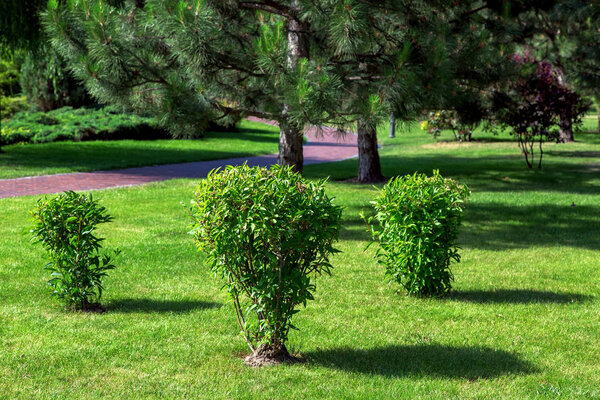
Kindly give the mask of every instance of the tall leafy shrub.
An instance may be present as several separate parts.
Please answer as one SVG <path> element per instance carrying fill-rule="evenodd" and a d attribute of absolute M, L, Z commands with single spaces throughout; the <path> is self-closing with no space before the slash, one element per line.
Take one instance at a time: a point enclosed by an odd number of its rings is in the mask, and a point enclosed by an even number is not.
<path fill-rule="evenodd" d="M 373 203 L 377 214 L 369 219 L 374 240 L 378 239 L 380 244 L 377 254 L 380 263 L 386 267 L 386 274 L 390 280 L 398 283 L 404 287 L 409 294 L 427 296 L 440 295 L 450 291 L 453 278 L 450 268 L 451 261 L 461 261 L 456 242 L 459 227 L 462 219 L 465 203 L 469 195 L 468 188 L 451 179 L 443 178 L 436 169 L 431 177 L 421 174 L 394 178 L 383 187 L 379 196 Z"/>
<path fill-rule="evenodd" d="M 293 172 L 291 167 L 276 166 L 268 169 L 244 166 L 228 167 L 222 171 L 213 171 L 201 182 L 193 202 L 192 215 L 194 220 L 192 233 L 200 250 L 205 251 L 211 270 L 225 281 L 225 287 L 231 297 L 242 333 L 253 354 L 245 360 L 252 365 L 293 360 L 285 346 L 290 329 L 295 329 L 291 319 L 300 311 L 296 308 L 314 297 L 316 276 L 331 271 L 329 256 L 337 251 L 333 246 L 338 236 L 342 211 L 325 192 L 324 181 L 312 182 Z"/>
<path fill-rule="evenodd" d="M 98 204 L 91 195 L 87 196 L 70 191 L 49 199 L 45 198 L 39 200 L 36 207 L 32 212 L 33 220 L 33 227 L 31 232 L 35 241 L 41 243 L 50 255 L 52 261 L 44 267 L 51 272 L 51 278 L 48 283 L 54 290 L 53 294 L 63 301 L 66 305 L 79 310 L 102 311 L 99 301 L 103 292 L 102 280 L 114 266 L 111 262 L 111 255 L 100 253 L 101 243 L 104 239 L 97 236 L 95 231 L 98 224 L 111 221 L 112 217 L 107 213 L 106 209 Z"/>
<path fill-rule="evenodd" d="M 570 126 L 580 124 L 585 113 L 591 105 L 578 94 L 563 84 L 561 77 L 562 73 L 560 69 L 553 67 L 550 63 L 531 60 L 525 56 L 515 55 L 515 62 L 523 66 L 524 76 L 517 80 L 504 92 L 495 92 L 492 110 L 493 118 L 505 126 L 509 127 L 517 138 L 520 150 L 524 156 L 528 168 L 533 168 L 537 161 L 537 167 L 542 168 L 543 152 L 543 143 L 548 139 L 554 139 L 560 142 L 560 134 L 557 129 L 563 124 Z"/>

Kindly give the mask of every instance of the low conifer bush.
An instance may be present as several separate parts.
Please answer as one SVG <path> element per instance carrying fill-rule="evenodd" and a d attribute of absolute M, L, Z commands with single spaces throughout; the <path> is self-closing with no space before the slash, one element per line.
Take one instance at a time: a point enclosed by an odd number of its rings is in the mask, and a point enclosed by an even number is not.
<path fill-rule="evenodd" d="M 245 361 L 251 365 L 294 361 L 285 347 L 290 329 L 296 329 L 292 322 L 299 306 L 314 298 L 316 276 L 324 273 L 329 274 L 331 269 L 329 256 L 337 251 L 333 246 L 338 236 L 342 211 L 325 192 L 324 181 L 312 182 L 293 172 L 290 167 L 276 166 L 268 169 L 244 166 L 228 167 L 221 171 L 213 171 L 201 183 L 195 195 L 192 210 L 193 221 L 192 232 L 199 249 L 207 254 L 207 260 L 214 273 L 225 281 L 225 286 L 232 300 L 243 336 L 253 353 Z"/>
<path fill-rule="evenodd" d="M 402 285 L 409 294 L 425 296 L 441 295 L 450 291 L 453 278 L 450 267 L 452 261 L 460 262 L 460 257 L 456 241 L 466 202 L 470 193 L 467 187 L 451 179 L 444 178 L 435 170 L 431 177 L 421 174 L 394 178 L 384 186 L 374 204 L 376 214 L 368 220 L 374 240 L 378 240 L 380 245 L 377 251 L 378 261 L 386 267 L 386 274 L 389 279 Z"/>
<path fill-rule="evenodd" d="M 112 218 L 105 209 L 94 200 L 91 194 L 87 196 L 70 191 L 51 198 L 43 198 L 39 200 L 35 209 L 31 212 L 33 219 L 32 235 L 35 242 L 39 242 L 49 254 L 51 261 L 45 268 L 51 272 L 51 279 L 47 282 L 54 290 L 53 294 L 64 302 L 67 306 L 77 310 L 90 311 L 104 311 L 99 302 L 103 292 L 102 279 L 115 267 L 111 262 L 111 257 L 108 253 L 101 254 L 101 242 L 105 239 L 97 237 L 95 232 L 97 224 L 109 222 Z"/>

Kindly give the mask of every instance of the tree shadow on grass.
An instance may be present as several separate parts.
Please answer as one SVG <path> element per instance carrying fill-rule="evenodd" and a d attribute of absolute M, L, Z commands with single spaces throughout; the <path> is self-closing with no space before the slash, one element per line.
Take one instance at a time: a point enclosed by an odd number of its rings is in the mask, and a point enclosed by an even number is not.
<path fill-rule="evenodd" d="M 277 132 L 271 131 L 273 130 L 263 129 L 248 128 L 235 132 L 206 132 L 205 138 L 218 138 L 227 139 L 231 138 L 238 139 L 243 139 L 244 141 L 255 142 L 274 143 L 278 143 L 278 137 Z M 201 141 L 204 138 L 200 138 L 195 140 Z"/>
<path fill-rule="evenodd" d="M 343 224 L 339 236 L 340 240 L 367 241 L 367 242 L 371 240 L 371 237 L 368 230 L 368 226 L 363 219 L 359 217 L 357 218 L 348 218 L 343 220 Z"/>
<path fill-rule="evenodd" d="M 312 362 L 326 367 L 365 374 L 378 375 L 390 377 L 419 376 L 429 376 L 447 378 L 476 380 L 477 379 L 486 379 L 509 374 L 529 374 L 537 371 L 532 365 L 509 352 L 482 347 L 456 347 L 432 344 L 426 345 L 391 346 L 369 349 L 354 349 L 348 348 L 320 350 L 306 354 L 307 358 Z"/>
<path fill-rule="evenodd" d="M 86 171 L 119 169 L 166 164 L 174 164 L 201 161 L 210 161 L 253 156 L 252 151 L 238 151 L 234 149 L 223 151 L 208 149 L 191 149 L 145 148 L 138 144 L 118 144 L 112 143 L 89 146 L 85 143 L 66 143 L 61 142 L 37 145 L 14 146 L 0 157 L 0 169 L 28 169 L 69 168 L 79 171 Z"/>
<path fill-rule="evenodd" d="M 503 289 L 491 291 L 481 290 L 454 291 L 446 298 L 450 300 L 477 303 L 523 304 L 546 303 L 568 304 L 569 303 L 579 303 L 592 300 L 592 296 L 575 293 L 560 293 L 523 289 Z"/>
<path fill-rule="evenodd" d="M 220 308 L 222 304 L 214 302 L 208 302 L 192 300 L 163 300 L 139 298 L 135 299 L 130 298 L 115 300 L 110 302 L 106 305 L 107 311 L 115 313 L 184 313 L 193 311 L 197 309 L 209 309 Z"/>
<path fill-rule="evenodd" d="M 567 198 L 563 204 L 510 205 L 498 202 L 486 203 L 472 203 L 467 206 L 466 213 L 465 226 L 461 231 L 460 241 L 465 247 L 492 250 L 500 250 L 520 248 L 528 248 L 532 246 L 565 246 L 595 250 L 600 249 L 600 235 L 594 234 L 600 230 L 600 206 L 570 204 Z"/>
<path fill-rule="evenodd" d="M 533 246 L 565 246 L 595 250 L 600 249 L 600 236 L 594 233 L 600 231 L 600 206 L 574 204 L 567 197 L 562 204 L 517 205 L 498 202 L 472 202 L 467 205 L 464 225 L 461 229 L 459 242 L 462 247 L 489 250 L 500 250 L 529 248 Z M 357 241 L 371 241 L 367 223 L 359 216 L 362 211 L 368 219 L 376 213 L 366 198 L 361 205 L 350 204 L 344 210 L 344 217 L 339 239 Z"/>
<path fill-rule="evenodd" d="M 600 151 L 586 151 L 582 150 L 578 151 L 566 151 L 546 151 L 545 154 L 556 157 L 573 158 L 589 158 L 596 159 L 600 160 Z"/>
<path fill-rule="evenodd" d="M 463 152 L 452 154 L 445 152 L 417 154 L 384 154 L 380 156 L 384 175 L 388 178 L 411 174 L 416 172 L 430 174 L 435 169 L 439 169 L 443 176 L 457 179 L 463 183 L 467 183 L 472 190 L 480 192 L 514 192 L 547 191 L 564 193 L 597 194 L 600 189 L 598 178 L 600 163 L 594 163 L 593 152 L 580 151 L 576 157 L 580 157 L 583 152 L 586 163 L 571 161 L 566 157 L 557 155 L 546 159 L 542 170 L 535 169 L 530 170 L 526 167 L 523 155 L 517 154 L 494 155 Z M 352 159 L 328 164 L 327 168 L 307 166 L 305 175 L 312 178 L 329 178 L 340 183 L 356 176 L 358 160 Z M 371 190 L 373 185 L 366 183 L 365 188 Z M 357 188 L 361 184 L 352 184 L 351 188 Z"/>

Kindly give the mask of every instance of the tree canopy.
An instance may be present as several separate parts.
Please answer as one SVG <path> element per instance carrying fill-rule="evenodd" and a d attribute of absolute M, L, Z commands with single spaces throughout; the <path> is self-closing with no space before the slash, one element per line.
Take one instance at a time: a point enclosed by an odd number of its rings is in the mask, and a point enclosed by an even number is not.
<path fill-rule="evenodd" d="M 102 102 L 120 104 L 131 109 L 154 113 L 175 135 L 192 136 L 210 120 L 225 121 L 249 115 L 278 121 L 281 128 L 279 162 L 302 170 L 302 129 L 308 125 L 330 124 L 344 129 L 358 121 L 360 162 L 367 161 L 359 170 L 359 180 L 367 181 L 381 178 L 374 127 L 392 112 L 400 120 L 412 119 L 425 109 L 454 108 L 467 120 L 479 120 L 483 115 L 482 92 L 508 76 L 515 38 L 524 35 L 518 16 L 533 7 L 548 8 L 549 2 L 502 1 L 458 2 L 453 0 L 421 1 L 318 0 L 258 1 L 228 0 L 166 0 L 128 1 L 108 3 L 97 0 L 74 0 L 64 3 L 50 0 L 44 21 L 53 45 L 67 60 L 75 76 L 83 81 L 91 94 Z"/>

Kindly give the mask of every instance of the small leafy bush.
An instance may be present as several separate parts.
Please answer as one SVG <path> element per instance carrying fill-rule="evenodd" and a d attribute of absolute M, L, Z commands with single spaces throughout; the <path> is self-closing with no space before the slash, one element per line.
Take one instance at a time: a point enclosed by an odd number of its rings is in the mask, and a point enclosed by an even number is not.
<path fill-rule="evenodd" d="M 421 122 L 421 129 L 426 131 L 435 138 L 438 138 L 441 134 L 442 130 L 451 130 L 455 136 L 456 140 L 460 142 L 472 140 L 473 126 L 462 122 L 461 121 L 457 112 L 449 110 L 442 110 L 435 112 L 430 112 L 427 117 L 427 120 Z"/>
<path fill-rule="evenodd" d="M 34 222 L 31 232 L 35 242 L 40 242 L 48 252 L 52 261 L 44 267 L 51 272 L 51 278 L 48 283 L 54 290 L 53 294 L 63 301 L 66 305 L 79 310 L 102 310 L 99 301 L 103 292 L 102 280 L 114 266 L 111 262 L 111 257 L 107 254 L 100 254 L 102 238 L 95 236 L 96 225 L 113 220 L 104 207 L 98 205 L 91 195 L 87 196 L 70 191 L 50 199 L 44 198 L 39 200 L 35 209 L 31 212 Z"/>
<path fill-rule="evenodd" d="M 453 278 L 450 268 L 451 260 L 460 261 L 456 240 L 465 204 L 470 192 L 467 187 L 451 179 L 444 178 L 435 170 L 430 178 L 423 174 L 395 178 L 383 187 L 379 196 L 374 203 L 376 213 L 374 217 L 369 218 L 373 239 L 380 241 L 380 247 L 377 251 L 378 261 L 386 267 L 386 274 L 390 280 L 398 283 L 404 287 L 409 294 L 428 296 L 441 295 L 450 291 Z"/>
<path fill-rule="evenodd" d="M 325 193 L 324 180 L 316 183 L 304 179 L 289 167 L 277 166 L 268 169 L 244 166 L 228 167 L 222 171 L 213 171 L 201 183 L 196 193 L 192 208 L 193 234 L 199 249 L 205 252 L 213 272 L 225 280 L 225 287 L 233 300 L 238 322 L 248 345 L 258 358 L 263 357 L 269 362 L 290 361 L 285 344 L 290 329 L 294 329 L 292 318 L 298 311 L 297 306 L 306 304 L 308 300 L 312 300 L 315 289 L 314 277 L 323 273 L 330 273 L 329 255 L 338 251 L 333 246 L 338 236 L 342 211 Z"/>

